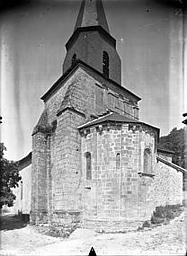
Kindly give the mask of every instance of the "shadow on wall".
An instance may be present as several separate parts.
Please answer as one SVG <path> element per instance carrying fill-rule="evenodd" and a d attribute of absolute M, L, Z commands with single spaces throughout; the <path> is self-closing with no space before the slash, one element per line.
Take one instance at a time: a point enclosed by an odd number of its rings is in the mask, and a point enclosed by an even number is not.
<path fill-rule="evenodd" d="M 29 221 L 28 216 L 24 216 L 14 215 L 8 214 L 10 215 L 5 215 L 0 217 L 0 230 L 11 230 L 18 229 L 22 228 L 26 226 L 28 222 Z"/>

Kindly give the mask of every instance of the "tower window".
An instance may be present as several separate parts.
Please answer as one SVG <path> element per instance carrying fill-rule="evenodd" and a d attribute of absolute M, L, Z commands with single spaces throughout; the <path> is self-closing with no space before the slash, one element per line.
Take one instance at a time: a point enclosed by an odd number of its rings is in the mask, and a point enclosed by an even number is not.
<path fill-rule="evenodd" d="M 87 180 L 91 180 L 92 178 L 92 174 L 91 170 L 92 172 L 91 167 L 91 153 L 90 152 L 86 152 L 85 154 L 86 162 L 86 178 Z"/>
<path fill-rule="evenodd" d="M 103 53 L 103 75 L 107 78 L 109 78 L 109 56 L 107 52 L 105 50 Z"/>
<path fill-rule="evenodd" d="M 144 151 L 144 173 L 152 173 L 152 161 L 151 150 L 148 148 L 147 147 Z"/>
<path fill-rule="evenodd" d="M 72 66 L 74 66 L 76 62 L 77 58 L 76 54 L 74 54 L 72 58 Z"/>

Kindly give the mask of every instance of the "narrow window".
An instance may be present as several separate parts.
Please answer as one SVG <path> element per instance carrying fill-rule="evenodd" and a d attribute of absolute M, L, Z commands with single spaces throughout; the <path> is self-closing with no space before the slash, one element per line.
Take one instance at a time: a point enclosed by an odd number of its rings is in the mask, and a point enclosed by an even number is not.
<path fill-rule="evenodd" d="M 77 57 L 75 53 L 72 58 L 72 66 L 75 65 Z"/>
<path fill-rule="evenodd" d="M 86 160 L 86 178 L 87 180 L 91 180 L 92 179 L 91 166 L 91 153 L 90 152 L 86 152 L 85 154 Z"/>
<path fill-rule="evenodd" d="M 21 201 L 23 198 L 23 181 L 21 181 Z"/>
<path fill-rule="evenodd" d="M 117 153 L 116 156 L 116 170 L 120 169 L 120 153 Z"/>
<path fill-rule="evenodd" d="M 107 52 L 105 50 L 103 53 L 103 75 L 107 78 L 109 78 L 109 56 Z"/>
<path fill-rule="evenodd" d="M 147 147 L 144 151 L 144 172 L 147 173 L 151 173 L 152 171 L 152 161 L 151 150 L 148 148 Z"/>

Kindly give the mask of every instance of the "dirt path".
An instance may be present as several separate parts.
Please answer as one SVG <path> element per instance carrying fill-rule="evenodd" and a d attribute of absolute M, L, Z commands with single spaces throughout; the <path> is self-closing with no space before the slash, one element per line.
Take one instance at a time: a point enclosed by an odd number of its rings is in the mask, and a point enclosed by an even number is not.
<path fill-rule="evenodd" d="M 77 229 L 68 239 L 56 238 L 44 235 L 39 233 L 31 226 L 22 226 L 20 222 L 12 229 L 4 229 L 1 234 L 1 244 L 2 246 L 0 255 L 88 255 L 91 248 L 93 246 L 97 255 L 185 255 L 185 237 L 184 212 L 183 214 L 166 225 L 156 227 L 150 230 L 135 232 L 131 232 L 124 234 L 99 234 L 89 230 Z"/>

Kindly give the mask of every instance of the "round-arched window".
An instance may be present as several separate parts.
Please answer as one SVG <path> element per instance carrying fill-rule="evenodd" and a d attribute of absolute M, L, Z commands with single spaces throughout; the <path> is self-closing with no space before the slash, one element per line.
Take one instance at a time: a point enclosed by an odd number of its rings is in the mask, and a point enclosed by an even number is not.
<path fill-rule="evenodd" d="M 120 153 L 117 153 L 116 156 L 116 170 L 120 169 Z"/>
<path fill-rule="evenodd" d="M 152 173 L 152 157 L 151 150 L 150 148 L 146 148 L 144 151 L 144 173 Z"/>
<path fill-rule="evenodd" d="M 91 153 L 90 152 L 86 152 L 85 154 L 86 164 L 86 178 L 87 180 L 91 180 L 92 178 L 91 162 Z"/>

